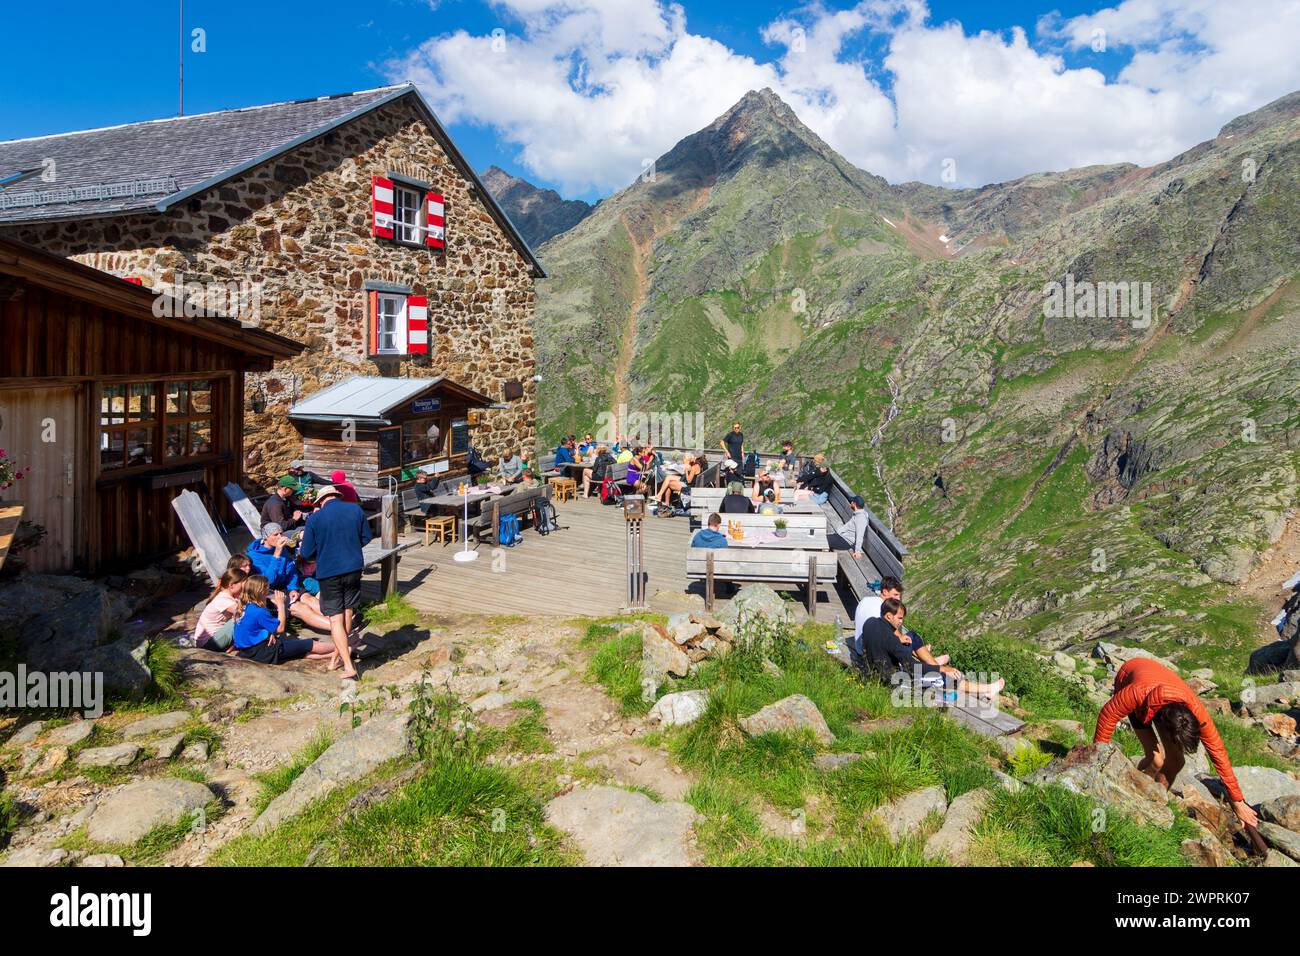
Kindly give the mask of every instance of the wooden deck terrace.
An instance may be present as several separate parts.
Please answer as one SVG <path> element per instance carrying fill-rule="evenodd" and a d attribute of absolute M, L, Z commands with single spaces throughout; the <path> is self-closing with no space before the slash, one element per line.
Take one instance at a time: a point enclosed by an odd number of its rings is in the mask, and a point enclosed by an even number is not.
<path fill-rule="evenodd" d="M 474 562 L 458 563 L 452 557 L 465 543 L 423 545 L 423 533 L 413 530 L 401 536 L 401 541 L 418 540 L 422 545 L 403 552 L 397 571 L 396 589 L 423 612 L 477 613 L 487 615 L 537 614 L 573 617 L 615 615 L 624 609 L 627 601 L 626 522 L 621 508 L 602 505 L 594 498 L 555 502 L 561 531 L 542 536 L 526 524 L 520 546 L 496 550 L 490 544 L 469 545 L 480 554 Z M 659 591 L 686 592 L 703 596 L 703 582 L 690 582 L 686 576 L 686 556 L 692 532 L 687 517 L 649 517 L 643 520 L 642 558 L 647 602 Z M 845 626 L 851 625 L 856 599 L 843 580 L 819 593 L 817 621 L 832 624 L 838 615 Z M 362 585 L 367 599 L 379 598 L 379 573 L 370 573 Z M 733 591 L 721 587 L 717 609 L 724 606 Z M 800 601 L 802 592 L 791 588 L 791 597 Z"/>

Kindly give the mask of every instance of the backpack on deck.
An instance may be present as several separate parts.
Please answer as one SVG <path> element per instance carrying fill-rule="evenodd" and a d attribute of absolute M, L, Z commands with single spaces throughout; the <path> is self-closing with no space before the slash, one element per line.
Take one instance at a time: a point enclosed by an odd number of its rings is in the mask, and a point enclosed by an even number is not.
<path fill-rule="evenodd" d="M 498 533 L 498 544 L 502 547 L 513 547 L 521 543 L 522 539 L 517 514 L 507 514 L 500 517 Z"/>
<path fill-rule="evenodd" d="M 601 480 L 600 499 L 603 505 L 617 505 L 621 504 L 623 498 L 623 494 L 621 489 L 611 477 L 607 476 Z"/>
<path fill-rule="evenodd" d="M 556 510 L 549 500 L 539 499 L 533 505 L 533 519 L 535 529 L 543 536 L 559 529 Z"/>
<path fill-rule="evenodd" d="M 759 455 L 752 451 L 745 454 L 742 471 L 745 478 L 751 479 L 756 476 L 759 465 Z"/>

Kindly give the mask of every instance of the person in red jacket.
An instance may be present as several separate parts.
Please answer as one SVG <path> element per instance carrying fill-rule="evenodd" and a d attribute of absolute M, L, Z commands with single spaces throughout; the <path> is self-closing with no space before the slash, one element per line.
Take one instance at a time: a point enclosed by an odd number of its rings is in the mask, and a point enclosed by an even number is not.
<path fill-rule="evenodd" d="M 1146 753 L 1137 768 L 1168 789 L 1184 765 L 1186 752 L 1194 752 L 1202 741 L 1205 745 L 1207 754 L 1227 791 L 1238 819 L 1245 825 L 1257 825 L 1256 813 L 1246 802 L 1230 763 L 1221 738 L 1208 712 L 1192 689 L 1172 671 L 1150 658 L 1136 658 L 1124 663 L 1115 677 L 1114 694 L 1100 712 L 1093 743 L 1109 743 L 1118 722 L 1127 716 Z"/>

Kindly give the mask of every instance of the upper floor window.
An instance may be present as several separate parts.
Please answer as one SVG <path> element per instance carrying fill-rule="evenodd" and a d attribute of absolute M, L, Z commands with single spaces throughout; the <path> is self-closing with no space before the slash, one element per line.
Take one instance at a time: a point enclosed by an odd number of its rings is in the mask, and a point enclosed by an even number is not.
<path fill-rule="evenodd" d="M 372 233 L 375 237 L 410 244 L 420 244 L 435 249 L 445 249 L 445 201 L 443 195 L 411 182 L 398 181 L 382 176 L 374 176 L 372 180 Z"/>
<path fill-rule="evenodd" d="M 394 238 L 401 242 L 416 243 L 420 241 L 422 232 L 421 213 L 423 194 L 419 191 L 401 184 L 396 184 L 394 190 Z"/>

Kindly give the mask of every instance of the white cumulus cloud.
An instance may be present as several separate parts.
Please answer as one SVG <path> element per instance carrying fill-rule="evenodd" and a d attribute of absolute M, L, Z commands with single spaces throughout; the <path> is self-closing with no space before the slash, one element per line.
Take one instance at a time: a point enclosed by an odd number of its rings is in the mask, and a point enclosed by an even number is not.
<path fill-rule="evenodd" d="M 391 79 L 416 82 L 445 122 L 486 125 L 534 176 L 568 193 L 609 192 L 634 180 L 645 163 L 720 115 L 751 89 L 771 87 L 789 103 L 804 122 L 856 165 L 895 181 L 949 182 L 944 170 L 954 171 L 956 185 L 978 185 L 1034 172 L 1113 162 L 1156 163 L 1214 134 L 1224 122 L 1300 86 L 1300 58 L 1294 55 L 1300 29 L 1300 0 L 1255 0 L 1243 5 L 1204 0 L 1132 0 L 1068 21 L 1054 14 L 1007 33 L 971 32 L 958 22 L 932 23 L 923 0 L 867 0 L 842 10 L 816 4 L 762 27 L 761 36 L 774 53 L 766 63 L 738 53 L 709 37 L 691 32 L 683 6 L 658 0 L 492 0 L 503 26 L 484 36 L 460 31 L 432 37 L 385 67 Z M 1067 66 L 1066 57 L 1085 63 L 1101 47 L 1127 61 L 1112 81 L 1090 66 Z"/>

